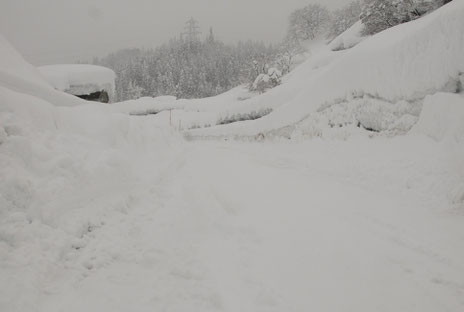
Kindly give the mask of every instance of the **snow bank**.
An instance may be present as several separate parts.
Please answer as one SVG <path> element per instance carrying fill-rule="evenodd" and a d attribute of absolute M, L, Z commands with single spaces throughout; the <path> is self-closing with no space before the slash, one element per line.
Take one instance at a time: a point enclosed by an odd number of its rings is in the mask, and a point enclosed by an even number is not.
<path fill-rule="evenodd" d="M 71 95 L 55 90 L 44 81 L 33 66 L 26 63 L 4 38 L 0 37 L 0 274 L 0 311 L 29 311 L 36 310 L 39 299 L 46 290 L 47 281 L 56 277 L 50 276 L 49 272 L 59 273 L 70 267 L 79 275 L 89 270 L 90 266 L 96 267 L 104 265 L 106 260 L 82 257 L 78 252 L 85 244 L 92 231 L 104 224 L 105 216 L 124 216 L 134 200 L 133 196 L 146 179 L 154 180 L 171 160 L 172 153 L 178 153 L 177 138 L 167 126 L 159 127 L 150 116 L 142 118 L 112 111 L 111 106 L 98 103 L 89 103 Z"/>
<path fill-rule="evenodd" d="M 213 97 L 198 99 L 177 99 L 173 96 L 160 96 L 155 98 L 149 97 L 143 97 L 136 100 L 130 100 L 113 104 L 111 109 L 116 112 L 138 115 L 150 114 L 167 110 L 183 110 L 187 112 L 200 112 L 217 113 L 228 110 L 232 107 L 238 106 L 241 102 L 254 96 L 248 89 L 243 86 L 239 86 L 224 93 Z"/>
<path fill-rule="evenodd" d="M 256 121 L 237 123 L 221 127 L 191 131 L 186 135 L 193 136 L 205 136 L 240 135 L 251 136 L 294 125 L 322 107 L 361 97 L 365 95 L 391 103 L 421 100 L 428 95 L 441 91 L 457 92 L 459 73 L 464 72 L 464 17 L 464 1 L 453 1 L 429 15 L 415 21 L 394 27 L 369 38 L 353 48 L 341 54 L 339 58 L 316 73 L 311 70 L 304 83 L 295 88 L 296 96 L 280 98 L 281 104 L 269 115 Z M 276 88 L 273 94 L 277 99 L 279 91 L 286 88 Z"/>
<path fill-rule="evenodd" d="M 0 277 L 0 311 L 33 311 L 43 294 L 45 285 L 57 276 L 50 276 L 49 272 L 59 273 L 69 268 L 81 276 L 93 268 L 104 266 L 108 258 L 93 259 L 77 252 L 85 246 L 92 231 L 104 225 L 110 215 L 121 219 L 131 207 L 140 185 L 146 185 L 145 180 L 159 176 L 161 170 L 170 162 L 172 153 L 178 153 L 179 146 L 167 127 L 158 127 L 151 117 L 137 117 L 111 112 L 102 104 L 81 105 L 73 107 L 57 107 L 40 98 L 0 86 Z M 104 246 L 112 250 L 110 254 L 119 253 L 118 244 Z"/>
<path fill-rule="evenodd" d="M 55 89 L 75 95 L 85 95 L 104 90 L 107 91 L 110 96 L 110 101 L 114 98 L 115 82 L 116 74 L 111 70 L 101 66 L 82 64 L 63 64 L 61 65 L 52 65 L 42 66 L 38 68 L 41 73 L 45 78 Z"/>
<path fill-rule="evenodd" d="M 332 51 L 337 51 L 342 50 L 349 49 L 355 46 L 367 38 L 362 35 L 364 28 L 364 24 L 360 21 L 359 21 L 344 32 L 338 36 L 330 42 L 329 47 Z"/>

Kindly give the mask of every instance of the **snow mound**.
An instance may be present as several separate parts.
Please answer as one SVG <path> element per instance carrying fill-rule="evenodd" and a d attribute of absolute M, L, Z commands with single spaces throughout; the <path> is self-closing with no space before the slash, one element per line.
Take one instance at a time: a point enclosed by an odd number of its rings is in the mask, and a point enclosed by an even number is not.
<path fill-rule="evenodd" d="M 412 132 L 424 134 L 437 141 L 445 141 L 457 143 L 464 143 L 464 95 L 456 94 L 437 93 L 435 95 L 427 97 L 424 102 L 420 119 L 415 127 Z"/>
<path fill-rule="evenodd" d="M 104 90 L 108 92 L 111 100 L 113 98 L 115 86 L 115 80 L 116 76 L 113 70 L 101 66 L 82 64 L 63 64 L 61 65 L 52 65 L 42 66 L 38 68 L 41 73 L 45 78 L 55 89 L 75 95 L 85 95 Z"/>
<path fill-rule="evenodd" d="M 359 21 L 344 32 L 338 36 L 330 42 L 329 47 L 332 51 L 338 51 L 352 48 L 367 38 L 362 35 L 365 25 L 361 22 L 363 21 Z"/>
<path fill-rule="evenodd" d="M 361 98 L 339 103 L 325 107 L 312 114 L 304 120 L 296 124 L 293 133 L 291 134 L 292 138 L 303 139 L 318 137 L 333 139 L 347 139 L 350 135 L 382 133 L 389 136 L 402 135 L 407 133 L 416 123 L 419 118 L 421 107 L 421 102 L 410 103 L 403 101 L 394 104 L 377 99 L 365 96 Z"/>
<path fill-rule="evenodd" d="M 253 122 L 236 123 L 226 126 L 190 131 L 187 135 L 195 137 L 210 136 L 253 136 L 294 125 L 317 111 L 322 107 L 366 96 L 389 103 L 422 101 L 426 96 L 442 91 L 451 92 L 459 92 L 459 76 L 464 70 L 464 14 L 464 1 L 454 1 L 427 16 L 412 22 L 396 26 L 367 39 L 353 48 L 339 54 L 332 52 L 340 57 L 318 71 L 303 69 L 299 72 L 309 72 L 304 83 L 295 88 L 296 94 L 289 99 L 280 98 L 281 103 L 271 114 Z M 274 89 L 274 97 L 279 97 L 279 90 L 289 89 L 289 87 Z M 300 66 L 306 67 L 309 63 Z"/>

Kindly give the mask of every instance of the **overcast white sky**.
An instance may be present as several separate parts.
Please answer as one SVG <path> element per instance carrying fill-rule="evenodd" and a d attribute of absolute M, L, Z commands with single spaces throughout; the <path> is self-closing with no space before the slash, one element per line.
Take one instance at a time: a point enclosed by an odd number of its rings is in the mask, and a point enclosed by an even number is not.
<path fill-rule="evenodd" d="M 90 59 L 94 56 L 101 56 L 120 48 L 133 47 L 154 47 L 179 34 L 182 30 L 185 21 L 192 16 L 198 20 L 205 35 L 211 25 L 217 37 L 227 42 L 250 39 L 271 42 L 278 42 L 284 35 L 289 13 L 296 8 L 304 6 L 312 2 L 318 2 L 332 9 L 350 2 L 352 0 L 0 0 L 0 32 L 24 55 L 27 60 L 36 65 L 69 62 Z"/>

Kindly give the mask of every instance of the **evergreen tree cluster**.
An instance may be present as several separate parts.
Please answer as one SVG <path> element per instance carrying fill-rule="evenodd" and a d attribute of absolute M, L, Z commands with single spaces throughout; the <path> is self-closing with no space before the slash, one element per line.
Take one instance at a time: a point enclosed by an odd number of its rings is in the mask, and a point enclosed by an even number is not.
<path fill-rule="evenodd" d="M 100 59 L 94 59 L 94 63 L 111 68 L 116 72 L 116 96 L 118 101 L 122 101 L 147 96 L 154 97 L 164 95 L 170 95 L 185 99 L 210 97 L 224 92 L 241 84 L 251 85 L 260 74 L 267 73 L 269 68 L 280 66 L 275 61 L 280 51 L 277 47 L 256 42 L 240 42 L 235 45 L 227 45 L 215 38 L 211 29 L 209 36 L 204 40 L 199 40 L 199 36 L 185 35 L 155 49 L 142 50 L 138 49 L 122 50 Z"/>

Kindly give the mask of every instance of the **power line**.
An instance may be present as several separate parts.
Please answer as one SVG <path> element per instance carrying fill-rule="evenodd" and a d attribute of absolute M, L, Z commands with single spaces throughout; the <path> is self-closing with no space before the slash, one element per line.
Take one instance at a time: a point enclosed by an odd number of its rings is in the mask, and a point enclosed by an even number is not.
<path fill-rule="evenodd" d="M 197 21 L 192 17 L 185 24 L 184 31 L 181 35 L 183 39 L 190 43 L 194 43 L 199 41 L 199 38 L 201 33 L 199 29 L 201 29 L 200 28 Z"/>

